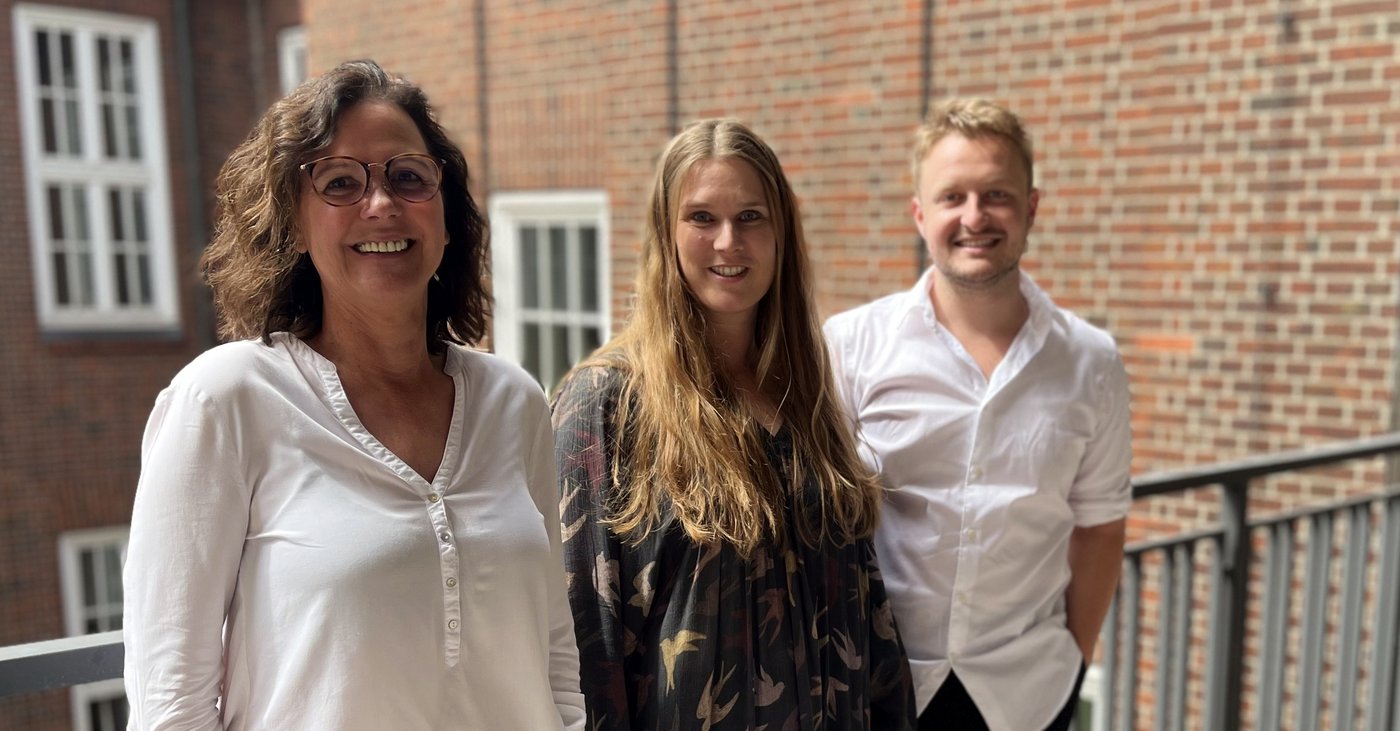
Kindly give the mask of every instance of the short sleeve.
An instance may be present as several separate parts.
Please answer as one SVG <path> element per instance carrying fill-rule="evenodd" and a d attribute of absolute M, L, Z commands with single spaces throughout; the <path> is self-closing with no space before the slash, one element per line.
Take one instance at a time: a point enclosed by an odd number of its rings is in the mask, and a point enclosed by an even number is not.
<path fill-rule="evenodd" d="M 1129 380 L 1121 358 L 1114 349 L 1097 376 L 1095 386 L 1099 401 L 1097 426 L 1083 456 L 1070 492 L 1069 502 L 1074 513 L 1076 526 L 1083 527 L 1103 524 L 1126 517 L 1131 505 L 1131 429 Z"/>

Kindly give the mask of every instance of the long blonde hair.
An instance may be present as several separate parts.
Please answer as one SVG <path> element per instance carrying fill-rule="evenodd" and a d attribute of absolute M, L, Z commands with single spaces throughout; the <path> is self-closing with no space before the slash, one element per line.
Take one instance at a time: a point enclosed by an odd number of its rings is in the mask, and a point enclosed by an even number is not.
<path fill-rule="evenodd" d="M 785 505 L 795 506 L 799 538 L 812 547 L 829 540 L 842 545 L 872 534 L 880 499 L 878 484 L 856 455 L 853 438 L 834 398 L 830 365 L 809 289 L 808 265 L 796 199 L 772 149 L 747 127 L 735 120 L 713 119 L 691 124 L 670 142 L 659 162 L 650 195 L 634 306 L 628 327 L 583 365 L 606 365 L 623 369 L 624 383 L 616 415 L 621 444 L 610 467 L 619 491 L 606 519 L 616 534 L 638 542 L 669 516 L 696 542 L 728 541 L 746 556 L 768 537 L 786 545 Z M 791 435 L 794 457 L 788 491 L 769 462 L 760 429 L 708 345 L 704 312 L 679 271 L 675 231 L 685 176 L 697 162 L 721 158 L 740 160 L 751 166 L 762 180 L 777 242 L 777 265 L 773 283 L 759 304 L 754 336 L 758 388 L 775 404 Z M 810 497 L 802 493 L 809 480 L 818 488 Z"/>

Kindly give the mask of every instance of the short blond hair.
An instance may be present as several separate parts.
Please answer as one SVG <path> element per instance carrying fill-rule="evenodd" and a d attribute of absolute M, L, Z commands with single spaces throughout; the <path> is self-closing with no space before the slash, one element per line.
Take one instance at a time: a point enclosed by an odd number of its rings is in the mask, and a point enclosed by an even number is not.
<path fill-rule="evenodd" d="M 982 98 L 949 98 L 935 105 L 929 112 L 925 122 L 915 131 L 912 161 L 912 170 L 915 193 L 919 191 L 921 166 L 935 145 L 949 134 L 956 133 L 970 139 L 997 137 L 1007 142 L 1023 162 L 1029 189 L 1034 187 L 1032 144 L 1020 118 L 1016 114 L 988 99 Z"/>

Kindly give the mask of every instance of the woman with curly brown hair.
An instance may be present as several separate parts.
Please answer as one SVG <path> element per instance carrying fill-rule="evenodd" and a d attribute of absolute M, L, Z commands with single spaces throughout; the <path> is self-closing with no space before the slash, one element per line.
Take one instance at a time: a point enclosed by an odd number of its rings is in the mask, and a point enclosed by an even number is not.
<path fill-rule="evenodd" d="M 659 162 L 650 198 L 632 319 L 624 331 L 564 380 L 554 412 L 567 562 L 590 728 L 617 731 L 631 729 L 912 729 L 914 717 L 911 677 L 871 547 L 880 491 L 873 475 L 862 466 L 835 397 L 826 352 L 809 295 L 806 253 L 795 197 L 771 148 L 745 126 L 731 120 L 708 120 L 689 127 L 672 140 Z"/>
<path fill-rule="evenodd" d="M 436 121 L 421 89 L 362 60 L 342 65 L 276 102 L 219 173 L 219 223 L 203 261 L 228 342 L 198 357 L 160 394 L 146 430 L 125 574 L 126 681 L 133 728 L 322 729 L 582 729 L 575 642 L 564 586 L 547 405 L 538 386 L 520 368 L 462 346 L 483 336 L 489 301 L 482 284 L 487 229 L 468 192 L 466 160 Z"/>

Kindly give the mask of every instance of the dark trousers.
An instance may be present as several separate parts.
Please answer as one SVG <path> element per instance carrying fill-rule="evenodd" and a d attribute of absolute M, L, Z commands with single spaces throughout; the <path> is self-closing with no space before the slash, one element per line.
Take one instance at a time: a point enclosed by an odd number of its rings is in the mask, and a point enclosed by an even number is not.
<path fill-rule="evenodd" d="M 951 673 L 919 717 L 919 731 L 988 731 L 985 720 L 955 673 Z M 1074 687 L 1067 703 L 1045 731 L 1069 731 L 1087 668 L 1082 664 Z"/>

